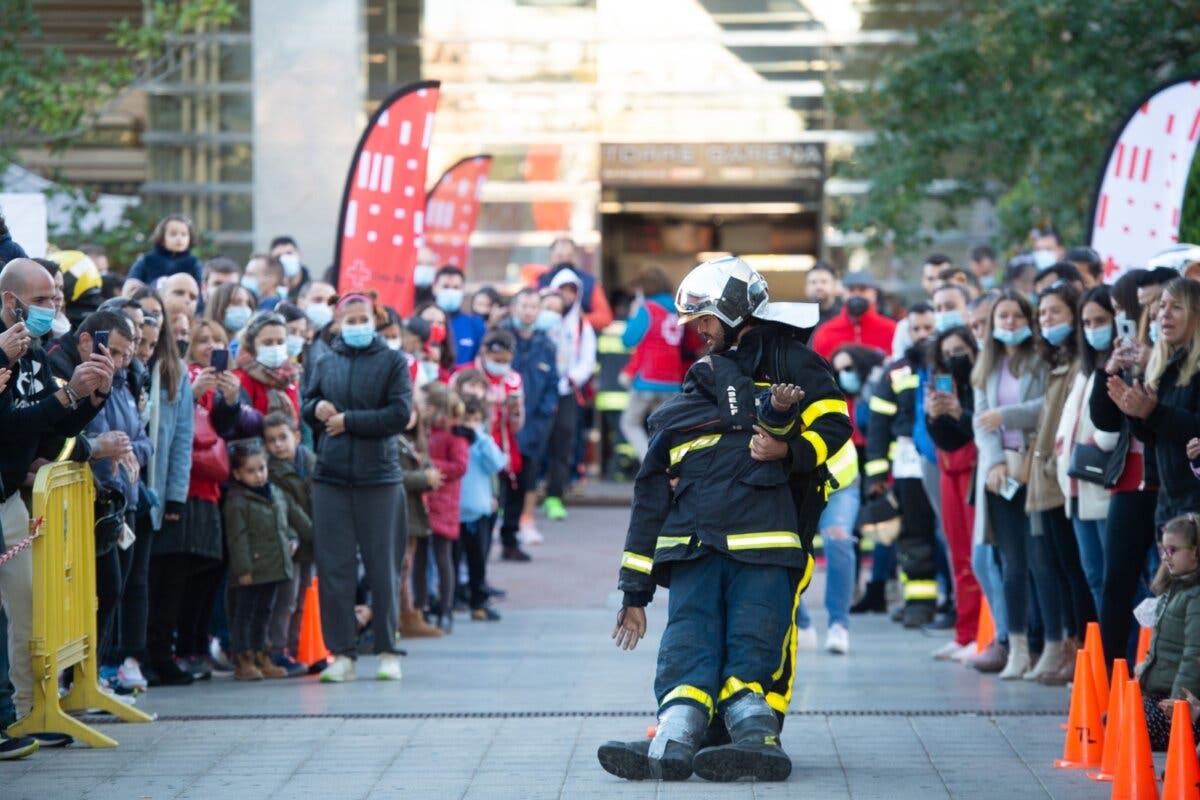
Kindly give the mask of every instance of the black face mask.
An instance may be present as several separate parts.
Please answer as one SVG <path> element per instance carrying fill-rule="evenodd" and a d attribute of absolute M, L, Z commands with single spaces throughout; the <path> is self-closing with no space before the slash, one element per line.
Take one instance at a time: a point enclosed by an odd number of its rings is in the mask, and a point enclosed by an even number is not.
<path fill-rule="evenodd" d="M 845 304 L 847 312 L 852 318 L 856 318 L 860 317 L 866 313 L 870 306 L 870 302 L 866 298 L 856 295 L 847 299 Z"/>
<path fill-rule="evenodd" d="M 179 355 L 182 357 L 186 354 L 189 346 L 189 342 L 181 339 L 176 341 L 177 346 Z"/>
<path fill-rule="evenodd" d="M 960 355 L 947 358 L 947 364 L 951 373 L 957 382 L 961 384 L 966 384 L 969 380 L 973 365 L 969 356 L 965 355 Z"/>

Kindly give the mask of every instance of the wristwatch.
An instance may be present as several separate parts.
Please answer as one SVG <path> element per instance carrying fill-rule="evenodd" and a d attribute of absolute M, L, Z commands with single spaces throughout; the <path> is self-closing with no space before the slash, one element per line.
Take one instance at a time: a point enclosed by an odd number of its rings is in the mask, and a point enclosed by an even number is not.
<path fill-rule="evenodd" d="M 78 404 L 81 399 L 82 399 L 78 392 L 74 390 L 72 386 L 68 383 L 63 385 L 64 391 L 68 397 L 69 405 L 73 407 Z"/>

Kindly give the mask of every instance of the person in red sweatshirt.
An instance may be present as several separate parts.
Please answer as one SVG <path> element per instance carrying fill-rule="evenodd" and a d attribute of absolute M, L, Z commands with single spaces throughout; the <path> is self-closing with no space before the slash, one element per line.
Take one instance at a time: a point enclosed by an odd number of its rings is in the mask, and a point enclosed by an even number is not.
<path fill-rule="evenodd" d="M 842 282 L 846 296 L 840 313 L 819 325 L 812 336 L 811 349 L 828 360 L 839 347 L 846 344 L 858 344 L 875 348 L 885 353 L 890 353 L 896 326 L 896 322 L 878 312 L 879 287 L 872 274 L 866 271 L 846 273 Z"/>

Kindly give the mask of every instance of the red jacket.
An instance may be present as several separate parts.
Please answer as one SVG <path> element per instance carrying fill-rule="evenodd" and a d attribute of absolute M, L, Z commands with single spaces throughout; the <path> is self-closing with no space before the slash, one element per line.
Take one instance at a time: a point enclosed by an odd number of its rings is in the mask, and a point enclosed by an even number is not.
<path fill-rule="evenodd" d="M 189 484 L 188 497 L 203 500 L 214 504 L 219 503 L 221 495 L 221 487 L 220 483 L 198 479 L 193 469 Z M 213 389 L 204 394 L 201 398 L 197 399 L 195 405 L 204 411 L 197 412 L 206 414 L 211 411 L 215 390 Z M 194 382 L 204 367 L 197 364 L 191 364 L 188 368 L 189 380 Z"/>
<path fill-rule="evenodd" d="M 896 326 L 895 321 L 878 313 L 872 305 L 857 321 L 851 319 L 844 305 L 842 311 L 822 324 L 815 330 L 811 342 L 811 348 L 828 361 L 838 348 L 846 344 L 858 344 L 876 348 L 886 355 L 890 355 Z"/>
<path fill-rule="evenodd" d="M 490 383 L 489 400 L 492 404 L 492 434 L 496 443 L 509 458 L 507 470 L 508 475 L 515 478 L 522 469 L 523 461 L 517 440 L 517 430 L 520 426 L 511 426 L 509 408 L 507 401 L 509 395 L 523 393 L 523 381 L 520 373 L 512 369 L 505 377 L 495 377 L 483 369 L 481 357 L 478 366 Z"/>
<path fill-rule="evenodd" d="M 236 369 L 232 371 L 238 378 L 251 406 L 261 414 L 265 415 L 271 410 L 269 394 L 271 388 L 241 369 Z M 286 395 L 292 406 L 297 426 L 300 422 L 298 390 L 297 385 L 293 380 L 282 392 Z"/>
<path fill-rule="evenodd" d="M 653 300 L 647 300 L 644 307 L 649 315 L 649 324 L 641 341 L 637 344 L 629 361 L 623 371 L 631 378 L 636 377 L 655 384 L 681 384 L 687 368 L 682 348 L 686 329 L 679 321 L 673 309 L 669 310 Z"/>
<path fill-rule="evenodd" d="M 428 453 L 433 466 L 443 474 L 443 481 L 440 487 L 427 493 L 425 497 L 431 531 L 435 534 L 455 541 L 459 538 L 461 481 L 467 469 L 469 460 L 469 447 L 465 439 L 445 429 L 435 428 L 430 431 L 428 443 Z"/>

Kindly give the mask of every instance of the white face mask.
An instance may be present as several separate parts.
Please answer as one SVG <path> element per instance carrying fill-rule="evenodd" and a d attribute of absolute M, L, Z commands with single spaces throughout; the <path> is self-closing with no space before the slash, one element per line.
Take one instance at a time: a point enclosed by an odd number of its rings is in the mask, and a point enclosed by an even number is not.
<path fill-rule="evenodd" d="M 287 344 L 274 345 L 259 347 L 256 352 L 256 360 L 263 366 L 269 369 L 275 369 L 281 366 L 288 360 Z"/>
<path fill-rule="evenodd" d="M 402 344 L 402 339 L 398 338 L 389 338 L 385 340 L 390 350 L 396 351 L 400 351 Z"/>
<path fill-rule="evenodd" d="M 54 337 L 60 337 L 71 331 L 71 324 L 67 318 L 61 314 L 57 314 L 51 324 L 51 332 Z"/>

